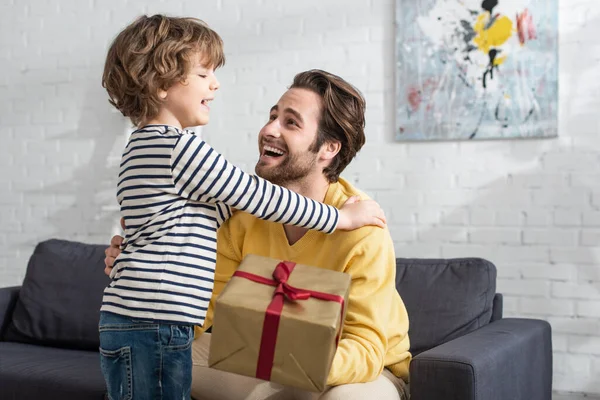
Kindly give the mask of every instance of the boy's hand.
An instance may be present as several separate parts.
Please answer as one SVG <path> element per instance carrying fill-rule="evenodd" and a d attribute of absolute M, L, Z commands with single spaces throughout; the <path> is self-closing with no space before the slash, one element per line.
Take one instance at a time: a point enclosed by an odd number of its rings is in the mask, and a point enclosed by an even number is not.
<path fill-rule="evenodd" d="M 104 261 L 105 263 L 105 267 L 104 271 L 106 275 L 110 276 L 111 271 L 113 267 L 115 259 L 121 252 L 120 246 L 123 241 L 123 236 L 116 235 L 111 238 L 110 247 L 105 249 L 105 254 L 106 256 Z"/>
<path fill-rule="evenodd" d="M 373 200 L 360 200 L 360 196 L 353 196 L 346 201 L 339 211 L 339 219 L 337 229 L 342 230 L 353 230 L 368 225 L 373 225 L 383 228 L 386 224 L 386 218 L 384 213 L 378 203 Z"/>

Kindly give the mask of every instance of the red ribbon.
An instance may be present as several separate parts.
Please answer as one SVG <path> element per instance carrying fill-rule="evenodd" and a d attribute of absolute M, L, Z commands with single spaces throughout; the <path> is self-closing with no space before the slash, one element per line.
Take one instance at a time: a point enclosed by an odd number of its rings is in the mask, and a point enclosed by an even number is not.
<path fill-rule="evenodd" d="M 272 300 L 267 308 L 264 321 L 256 372 L 256 377 L 265 380 L 270 380 L 273 364 L 279 323 L 284 303 L 284 297 L 292 301 L 305 300 L 311 297 L 327 301 L 333 301 L 338 302 L 341 306 L 340 321 L 341 319 L 340 328 L 343 323 L 344 299 L 342 296 L 293 287 L 287 283 L 288 279 L 296 265 L 294 262 L 284 261 L 277 265 L 272 275 L 274 280 L 250 273 L 242 271 L 236 271 L 233 275 L 251 280 L 255 282 L 276 287 Z M 336 344 L 339 339 L 339 333 L 336 339 Z"/>

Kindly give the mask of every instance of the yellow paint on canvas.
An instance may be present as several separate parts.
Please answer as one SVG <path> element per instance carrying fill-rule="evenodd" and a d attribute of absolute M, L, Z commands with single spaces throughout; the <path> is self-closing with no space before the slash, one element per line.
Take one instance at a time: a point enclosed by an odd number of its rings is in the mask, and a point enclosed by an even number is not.
<path fill-rule="evenodd" d="M 483 52 L 487 54 L 489 53 L 490 48 L 498 47 L 505 43 L 513 34 L 513 22 L 506 16 L 498 17 L 490 27 L 486 29 L 486 26 L 490 19 L 490 12 L 486 12 L 479 15 L 475 24 L 474 30 L 477 34 L 473 40 L 477 47 Z M 501 65 L 505 60 L 507 56 L 500 56 L 495 58 L 494 65 Z"/>

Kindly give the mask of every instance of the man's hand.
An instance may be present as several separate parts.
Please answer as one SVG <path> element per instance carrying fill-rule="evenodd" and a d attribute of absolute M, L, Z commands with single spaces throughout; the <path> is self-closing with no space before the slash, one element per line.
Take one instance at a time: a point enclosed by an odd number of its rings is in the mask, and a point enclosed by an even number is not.
<path fill-rule="evenodd" d="M 105 249 L 105 254 L 106 256 L 104 261 L 105 263 L 105 267 L 104 271 L 106 275 L 110 276 L 114 263 L 116 258 L 121 252 L 120 246 L 124 240 L 122 236 L 116 235 L 111 238 L 110 247 Z"/>
<path fill-rule="evenodd" d="M 378 203 L 373 200 L 361 200 L 359 196 L 353 196 L 347 200 L 339 211 L 339 221 L 337 227 L 340 230 L 353 230 L 368 225 L 378 226 L 382 228 L 386 226 L 386 218 L 384 213 Z"/>

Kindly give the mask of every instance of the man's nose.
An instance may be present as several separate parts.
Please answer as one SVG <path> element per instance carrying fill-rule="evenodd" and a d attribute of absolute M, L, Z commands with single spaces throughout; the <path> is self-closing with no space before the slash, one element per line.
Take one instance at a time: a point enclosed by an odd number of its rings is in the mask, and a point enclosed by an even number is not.
<path fill-rule="evenodd" d="M 267 124 L 263 129 L 262 131 L 263 135 L 276 138 L 280 137 L 280 126 L 277 118 Z"/>

